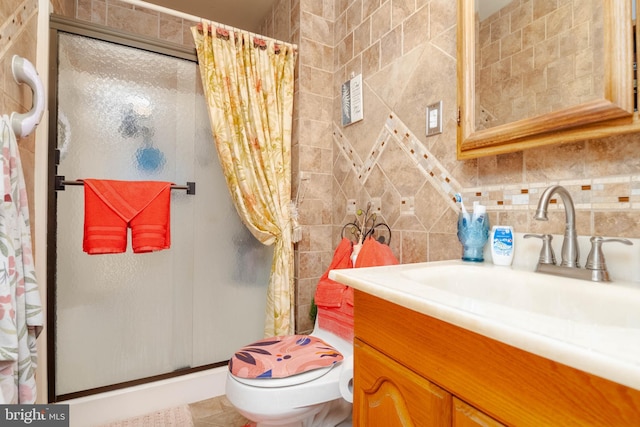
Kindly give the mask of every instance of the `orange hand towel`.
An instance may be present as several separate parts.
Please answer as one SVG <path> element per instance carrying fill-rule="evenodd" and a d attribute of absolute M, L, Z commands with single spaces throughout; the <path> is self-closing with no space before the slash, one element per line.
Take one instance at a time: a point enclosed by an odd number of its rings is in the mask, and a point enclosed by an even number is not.
<path fill-rule="evenodd" d="M 83 249 L 88 254 L 122 253 L 126 251 L 127 237 L 127 226 L 132 228 L 132 246 L 134 253 L 142 253 L 170 248 L 170 212 L 171 182 L 151 181 L 124 181 L 85 179 L 85 215 Z"/>
<path fill-rule="evenodd" d="M 328 278 L 329 271 L 333 269 L 343 269 L 351 267 L 350 257 L 352 250 L 352 244 L 349 239 L 343 238 L 336 249 L 331 263 L 329 267 L 325 272 L 318 283 L 314 299 L 315 304 L 319 307 L 341 307 L 343 298 L 343 294 L 348 287 Z"/>
<path fill-rule="evenodd" d="M 397 265 L 399 262 L 392 252 L 389 246 L 381 243 L 372 238 L 367 238 L 363 244 L 356 260 L 355 268 L 364 267 L 368 267 L 390 265 Z M 345 302 L 353 307 L 353 289 L 349 288 L 345 294 Z"/>
<path fill-rule="evenodd" d="M 356 260 L 355 267 L 368 267 L 390 265 L 397 265 L 399 262 L 392 252 L 389 246 L 381 243 L 372 238 L 368 238 L 364 242 Z"/>

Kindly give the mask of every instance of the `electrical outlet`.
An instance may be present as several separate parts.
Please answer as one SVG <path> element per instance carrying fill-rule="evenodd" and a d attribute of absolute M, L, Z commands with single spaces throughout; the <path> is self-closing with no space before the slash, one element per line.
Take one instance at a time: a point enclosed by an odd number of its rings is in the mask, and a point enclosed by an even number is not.
<path fill-rule="evenodd" d="M 355 215 L 356 213 L 356 200 L 354 199 L 349 199 L 348 198 L 347 203 L 346 213 L 351 215 Z"/>
<path fill-rule="evenodd" d="M 375 198 L 371 198 L 370 203 L 371 201 L 371 212 L 375 213 L 378 215 L 380 215 L 381 211 L 381 198 L 377 197 L 373 197 Z"/>

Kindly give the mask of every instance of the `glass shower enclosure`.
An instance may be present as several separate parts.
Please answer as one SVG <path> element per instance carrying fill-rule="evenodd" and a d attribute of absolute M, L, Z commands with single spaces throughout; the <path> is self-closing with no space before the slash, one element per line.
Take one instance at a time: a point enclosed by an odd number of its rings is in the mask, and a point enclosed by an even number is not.
<path fill-rule="evenodd" d="M 70 181 L 86 178 L 122 180 L 170 181 L 180 186 L 189 181 L 196 182 L 196 194 L 173 189 L 171 199 L 171 246 L 169 250 L 134 255 L 129 230 L 127 253 L 90 256 L 82 251 L 84 212 L 84 187 L 67 185 L 51 192 L 50 223 L 56 225 L 50 237 L 49 286 L 54 314 L 53 343 L 54 366 L 50 366 L 49 400 L 55 401 L 118 387 L 140 380 L 225 363 L 238 347 L 262 337 L 266 294 L 273 250 L 258 243 L 242 224 L 232 204 L 216 154 L 196 61 L 183 58 L 139 47 L 145 43 L 103 39 L 99 36 L 56 30 L 57 96 L 55 107 L 57 126 L 50 153 L 56 160 L 49 180 Z"/>

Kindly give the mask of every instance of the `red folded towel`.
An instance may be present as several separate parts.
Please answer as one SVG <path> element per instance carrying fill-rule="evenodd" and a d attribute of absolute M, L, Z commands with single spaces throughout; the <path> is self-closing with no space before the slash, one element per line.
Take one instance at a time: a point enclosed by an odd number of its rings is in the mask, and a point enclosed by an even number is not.
<path fill-rule="evenodd" d="M 132 248 L 135 253 L 142 253 L 170 248 L 170 212 L 171 182 L 151 181 L 122 181 L 86 179 L 84 183 L 85 193 L 85 216 L 83 250 L 89 254 L 121 253 L 126 251 L 127 237 L 127 226 L 132 228 Z"/>
<path fill-rule="evenodd" d="M 350 257 L 352 250 L 352 244 L 349 239 L 343 238 L 336 249 L 331 264 L 320 279 L 316 291 L 314 298 L 315 304 L 319 307 L 339 307 L 342 305 L 343 295 L 347 287 L 328 278 L 329 271 L 333 269 L 343 269 L 352 267 Z"/>
<path fill-rule="evenodd" d="M 343 301 L 348 305 L 352 307 L 354 306 L 354 295 L 353 288 L 349 287 L 348 287 L 344 294 Z"/>
<path fill-rule="evenodd" d="M 316 292 L 314 298 L 315 304 L 320 307 L 329 307 L 338 308 L 342 305 L 343 295 L 348 286 L 336 282 L 328 278 L 326 279 L 321 279 L 317 286 Z"/>
<path fill-rule="evenodd" d="M 363 244 L 356 259 L 355 267 L 368 267 L 390 265 L 397 265 L 399 262 L 392 252 L 389 246 L 381 243 L 372 238 L 367 238 Z"/>
<path fill-rule="evenodd" d="M 315 302 L 318 307 L 318 325 L 322 328 L 331 332 L 348 341 L 353 341 L 354 327 L 354 297 L 352 288 L 338 283 L 328 278 L 329 271 L 333 269 L 351 268 L 352 266 L 350 258 L 353 250 L 351 242 L 345 237 L 336 249 L 332 263 L 318 283 L 315 296 Z M 369 237 L 362 245 L 356 261 L 356 267 L 363 267 L 387 265 L 394 265 L 399 263 L 389 247 Z"/>
<path fill-rule="evenodd" d="M 354 319 L 353 315 L 348 315 L 344 313 L 336 311 L 338 309 L 328 308 L 324 308 L 318 307 L 318 324 L 321 328 L 334 334 L 350 342 L 353 342 L 354 332 Z"/>

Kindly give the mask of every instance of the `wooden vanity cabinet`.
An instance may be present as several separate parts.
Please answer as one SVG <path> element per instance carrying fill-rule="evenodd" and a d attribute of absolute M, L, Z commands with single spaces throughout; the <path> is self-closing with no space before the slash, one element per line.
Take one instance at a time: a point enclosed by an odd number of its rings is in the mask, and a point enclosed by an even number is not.
<path fill-rule="evenodd" d="M 449 427 L 452 423 L 452 397 L 449 393 L 381 353 L 356 339 L 354 354 L 355 368 L 354 379 L 354 405 L 359 406 L 355 412 L 359 414 L 359 421 L 357 425 L 371 427 L 400 427 L 416 425 Z"/>
<path fill-rule="evenodd" d="M 371 427 L 437 426 L 444 427 L 502 427 L 503 425 L 475 408 L 456 398 L 446 391 L 364 343 L 356 338 L 355 357 L 357 367 L 355 383 L 357 388 L 354 397 L 358 421 L 357 425 Z"/>
<path fill-rule="evenodd" d="M 505 344 L 360 291 L 355 290 L 354 389 L 354 426 L 422 426 L 491 427 L 504 425 L 527 426 L 640 426 L 640 391 L 623 386 Z"/>
<path fill-rule="evenodd" d="M 456 398 L 453 398 L 454 411 L 453 412 L 453 427 L 504 427 L 504 424 L 501 423 L 466 403 Z"/>

